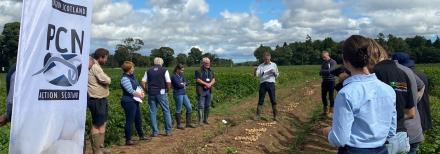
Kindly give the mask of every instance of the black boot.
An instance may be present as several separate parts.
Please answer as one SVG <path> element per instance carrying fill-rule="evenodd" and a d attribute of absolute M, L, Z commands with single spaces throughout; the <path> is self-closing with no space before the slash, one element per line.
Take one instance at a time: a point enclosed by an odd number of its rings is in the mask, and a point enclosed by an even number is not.
<path fill-rule="evenodd" d="M 257 108 L 256 113 L 255 120 L 260 120 L 261 118 L 261 112 L 263 105 L 258 105 Z"/>
<path fill-rule="evenodd" d="M 208 123 L 209 111 L 211 109 L 208 108 L 204 110 L 203 123 L 206 124 L 210 124 Z"/>
<path fill-rule="evenodd" d="M 273 120 L 276 121 L 277 121 L 278 111 L 276 105 L 272 105 L 273 115 Z"/>
<path fill-rule="evenodd" d="M 181 113 L 176 113 L 175 118 L 176 118 L 177 128 L 178 129 L 182 129 L 183 131 L 184 128 L 181 124 Z"/>
<path fill-rule="evenodd" d="M 186 127 L 189 128 L 197 128 L 195 126 L 191 124 L 191 113 L 186 113 Z"/>
<path fill-rule="evenodd" d="M 203 124 L 204 114 L 204 110 L 203 109 L 199 109 L 198 112 L 198 119 L 199 125 L 202 125 Z"/>

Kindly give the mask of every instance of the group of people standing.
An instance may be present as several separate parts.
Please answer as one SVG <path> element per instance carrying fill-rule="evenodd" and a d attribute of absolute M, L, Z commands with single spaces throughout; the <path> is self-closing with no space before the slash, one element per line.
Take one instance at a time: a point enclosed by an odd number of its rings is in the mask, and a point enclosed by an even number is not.
<path fill-rule="evenodd" d="M 432 128 L 428 94 L 428 79 L 424 74 L 415 70 L 415 64 L 407 53 L 400 52 L 394 53 L 391 58 L 382 46 L 373 39 L 364 37 L 359 35 L 353 35 L 344 41 L 342 49 L 343 67 L 337 68 L 335 61 L 330 58 L 329 52 L 324 51 L 322 55 L 324 62 L 321 68 L 320 74 L 323 80 L 322 85 L 323 115 L 332 114 L 333 119 L 332 127 L 325 128 L 321 131 L 327 137 L 330 144 L 339 148 L 337 153 L 387 154 L 402 154 L 407 153 L 412 154 L 416 153 L 420 144 L 424 139 L 423 132 Z M 338 92 L 333 106 L 333 88 L 337 88 Z M 326 95 L 329 93 L 330 97 L 330 107 L 328 108 Z M 335 86 L 335 76 L 339 77 L 339 83 Z"/>
<path fill-rule="evenodd" d="M 323 63 L 321 67 L 322 87 L 323 115 L 332 115 L 332 127 L 322 128 L 322 133 L 327 137 L 330 144 L 339 148 L 337 153 L 386 154 L 415 154 L 420 144 L 424 139 L 423 132 L 432 128 L 432 122 L 429 104 L 429 83 L 425 74 L 415 70 L 415 64 L 408 54 L 401 52 L 394 53 L 391 57 L 382 46 L 373 39 L 358 35 L 353 35 L 344 41 L 342 48 L 343 66 L 337 68 L 337 62 L 330 58 L 330 53 L 326 51 L 322 52 Z M 135 66 L 132 62 L 126 61 L 121 65 L 122 73 L 120 83 L 122 90 L 121 105 L 125 113 L 125 133 L 126 145 L 134 145 L 131 131 L 134 124 L 140 140 L 152 140 L 142 130 L 142 116 L 140 108 L 140 104 L 146 95 L 148 100 L 150 121 L 152 132 L 151 137 L 157 137 L 159 133 L 157 122 L 157 115 L 158 105 L 163 111 L 165 127 L 165 135 L 170 136 L 172 132 L 172 123 L 167 93 L 173 88 L 173 97 L 176 103 L 175 121 L 177 129 L 196 128 L 191 122 L 192 105 L 186 91 L 189 82 L 184 76 L 185 67 L 181 64 L 177 65 L 171 75 L 163 65 L 163 58 L 155 57 L 153 66 L 146 70 L 140 84 L 134 75 Z M 88 98 L 87 105 L 92 115 L 91 141 L 93 153 L 109 153 L 104 147 L 105 131 L 108 116 L 108 97 L 110 93 L 109 88 L 112 81 L 100 66 L 106 64 L 109 53 L 107 49 L 99 48 L 94 52 L 93 57 L 89 59 L 88 88 Z M 275 85 L 279 72 L 276 64 L 272 62 L 270 53 L 266 52 L 263 56 L 263 63 L 254 69 L 254 74 L 260 81 L 258 102 L 255 119 L 260 120 L 265 94 L 268 92 L 273 112 L 273 120 L 277 122 L 278 114 L 275 91 Z M 195 71 L 196 90 L 198 102 L 198 120 L 200 125 L 209 124 L 208 120 L 212 98 L 212 88 L 216 82 L 215 75 L 211 68 L 210 58 L 203 58 L 200 69 Z M 15 71 L 14 66 L 7 75 L 7 114 L 0 116 L 0 127 L 10 121 L 12 110 L 12 96 Z M 185 118 L 186 125 L 182 126 L 182 106 L 186 109 Z M 333 98 L 335 88 L 338 92 L 336 98 Z M 340 81 L 335 85 L 336 76 Z"/>
<path fill-rule="evenodd" d="M 159 129 L 157 123 L 157 115 L 158 105 L 162 109 L 165 128 L 165 136 L 171 136 L 172 132 L 172 123 L 168 97 L 168 92 L 173 88 L 173 97 L 176 103 L 175 121 L 177 129 L 193 128 L 197 127 L 191 121 L 192 106 L 186 90 L 189 85 L 188 81 L 184 76 L 185 67 L 178 63 L 171 75 L 166 68 L 162 66 L 164 62 L 162 58 L 156 57 L 154 60 L 154 65 L 147 70 L 139 83 L 134 74 L 135 67 L 132 61 L 126 61 L 121 65 L 122 72 L 120 86 L 122 90 L 121 105 L 124 111 L 126 120 L 124 129 L 126 145 L 134 145 L 135 143 L 132 139 L 132 124 L 134 123 L 136 130 L 140 140 L 150 141 L 152 137 L 159 137 Z M 89 62 L 88 97 L 88 107 L 92 116 L 91 142 L 93 153 L 106 153 L 109 151 L 104 148 L 104 140 L 106 123 L 108 116 L 108 106 L 109 86 L 111 83 L 111 78 L 102 70 L 101 65 L 105 64 L 109 53 L 107 49 L 99 48 L 95 52 Z M 203 58 L 201 68 L 195 71 L 196 90 L 198 101 L 198 117 L 199 125 L 205 124 L 209 124 L 208 120 L 212 98 L 212 88 L 216 82 L 215 75 L 211 68 L 210 58 Z M 149 108 L 150 125 L 152 130 L 151 138 L 145 134 L 142 129 L 142 116 L 140 108 L 140 104 L 145 97 L 147 97 Z M 185 117 L 185 126 L 182 125 L 182 110 L 183 106 L 186 110 Z"/>

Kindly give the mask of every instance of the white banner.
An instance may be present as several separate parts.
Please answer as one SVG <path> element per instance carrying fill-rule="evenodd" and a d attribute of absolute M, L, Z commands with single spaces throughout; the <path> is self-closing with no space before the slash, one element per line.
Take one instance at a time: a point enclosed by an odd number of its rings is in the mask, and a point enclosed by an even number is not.
<path fill-rule="evenodd" d="M 24 0 L 23 3 L 16 74 L 10 143 L 9 152 L 15 154 L 48 153 L 82 153 L 84 141 L 85 122 L 86 116 L 88 59 L 89 55 L 92 8 L 92 0 Z"/>

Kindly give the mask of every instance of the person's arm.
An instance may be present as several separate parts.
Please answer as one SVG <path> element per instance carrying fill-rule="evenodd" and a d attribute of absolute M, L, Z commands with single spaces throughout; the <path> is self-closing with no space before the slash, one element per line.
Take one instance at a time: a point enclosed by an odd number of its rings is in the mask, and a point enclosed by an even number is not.
<path fill-rule="evenodd" d="M 277 77 L 279 76 L 279 72 L 278 68 L 276 64 L 274 64 L 274 76 Z"/>
<path fill-rule="evenodd" d="M 129 93 L 132 94 L 137 97 L 143 97 L 142 94 L 143 93 L 136 92 L 134 88 L 133 90 L 130 80 L 126 77 L 123 77 L 121 80 L 122 87 Z"/>
<path fill-rule="evenodd" d="M 331 60 L 330 65 L 329 72 L 334 69 L 336 69 L 337 65 L 337 62 L 335 60 Z"/>
<path fill-rule="evenodd" d="M 209 84 L 209 88 L 211 88 L 214 84 L 215 86 L 216 80 L 214 72 L 211 72 L 212 76 L 212 79 L 210 83 Z"/>
<path fill-rule="evenodd" d="M 111 78 L 105 74 L 106 73 L 102 70 L 103 69 L 95 65 L 93 65 L 91 69 L 92 72 L 94 73 L 97 80 L 100 84 L 106 85 L 110 85 L 111 83 Z"/>
<path fill-rule="evenodd" d="M 416 97 L 416 95 L 413 95 L 413 89 L 411 85 L 411 82 L 408 75 L 406 76 L 407 88 L 407 98 L 405 102 L 406 102 L 405 107 L 404 114 L 405 112 L 404 119 L 413 119 L 416 113 L 416 107 L 415 109 L 416 104 L 414 97 Z"/>
<path fill-rule="evenodd" d="M 413 107 L 409 109 L 405 109 L 405 113 L 404 118 L 405 120 L 412 119 L 415 117 L 416 113 L 416 107 Z"/>
<path fill-rule="evenodd" d="M 263 72 L 261 67 L 259 66 L 258 66 L 255 72 L 256 77 L 261 77 L 262 76 L 264 72 Z"/>
<path fill-rule="evenodd" d="M 348 143 L 350 138 L 352 125 L 354 120 L 354 117 L 352 107 L 345 93 L 341 92 L 340 92 L 335 99 L 334 110 L 332 127 L 328 135 L 328 140 L 331 145 L 338 147 L 343 147 Z"/>
<path fill-rule="evenodd" d="M 147 72 L 145 72 L 144 75 L 141 80 L 141 86 L 146 92 L 147 88 L 147 83 L 146 85 L 147 79 Z"/>
<path fill-rule="evenodd" d="M 177 76 L 175 75 L 171 77 L 171 80 L 172 86 L 178 89 L 181 89 L 185 87 L 185 83 L 182 84 L 179 80 Z"/>
<path fill-rule="evenodd" d="M 135 91 L 132 87 L 130 80 L 126 77 L 122 77 L 121 82 L 122 86 L 128 93 L 133 94 Z"/>
<path fill-rule="evenodd" d="M 392 113 L 393 111 L 392 115 L 392 119 L 390 128 L 387 138 L 390 138 L 396 135 L 397 125 L 397 113 L 395 105 L 396 107 L 396 100 L 395 98 L 397 97 L 394 97 L 394 107 L 391 109 L 393 110 Z"/>
<path fill-rule="evenodd" d="M 425 86 L 424 82 L 414 73 L 413 73 L 416 80 L 417 88 L 417 102 L 419 102 L 423 96 L 424 92 Z"/>
<path fill-rule="evenodd" d="M 171 89 L 171 82 L 170 75 L 168 71 L 165 72 L 165 77 L 166 87 L 169 92 Z"/>
<path fill-rule="evenodd" d="M 209 84 L 205 82 L 201 79 L 200 75 L 200 72 L 199 71 L 195 71 L 195 75 L 196 83 L 201 84 L 202 86 L 206 86 Z"/>

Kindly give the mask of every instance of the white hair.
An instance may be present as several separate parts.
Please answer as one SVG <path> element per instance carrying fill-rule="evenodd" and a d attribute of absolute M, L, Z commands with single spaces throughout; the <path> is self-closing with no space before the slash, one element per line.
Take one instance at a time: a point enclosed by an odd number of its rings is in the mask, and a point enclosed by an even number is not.
<path fill-rule="evenodd" d="M 210 63 L 210 59 L 208 57 L 204 57 L 202 60 L 202 62 L 206 63 Z"/>
<path fill-rule="evenodd" d="M 161 65 L 162 66 L 164 62 L 162 58 L 158 57 L 155 57 L 154 60 L 154 64 L 157 65 Z"/>

